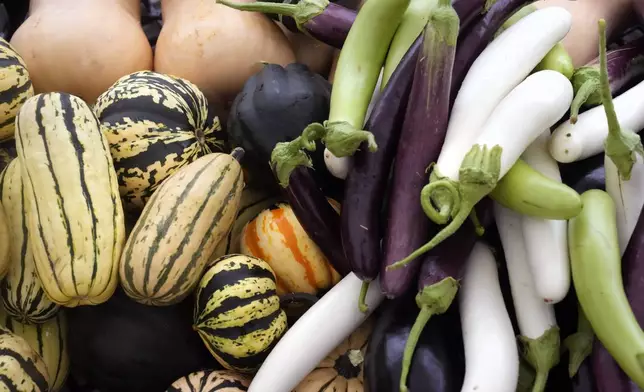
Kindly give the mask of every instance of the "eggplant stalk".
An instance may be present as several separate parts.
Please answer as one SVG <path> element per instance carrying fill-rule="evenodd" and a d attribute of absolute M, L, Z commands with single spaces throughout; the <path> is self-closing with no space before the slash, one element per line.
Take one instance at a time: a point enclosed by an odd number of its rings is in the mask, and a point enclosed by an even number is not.
<path fill-rule="evenodd" d="M 578 314 L 578 320 L 577 331 L 566 338 L 563 343 L 565 348 L 569 353 L 569 365 L 568 369 L 569 377 L 573 378 L 576 374 L 583 361 L 591 354 L 594 340 L 594 333 L 591 326 L 584 313 L 582 308 L 579 305 Z"/>
<path fill-rule="evenodd" d="M 311 159 L 303 150 L 311 151 L 315 151 L 316 147 L 315 141 L 319 139 L 324 133 L 324 128 L 319 124 L 315 123 L 306 127 L 301 136 L 289 142 L 283 142 L 277 143 L 271 154 L 271 163 L 281 186 L 285 188 L 288 186 L 291 174 L 297 167 L 302 166 L 310 168 L 313 167 Z"/>
<path fill-rule="evenodd" d="M 302 0 L 295 4 L 289 4 L 266 2 L 256 2 L 244 3 L 235 1 L 223 0 L 216 0 L 216 2 L 237 10 L 255 12 L 278 14 L 281 18 L 285 16 L 293 18 L 299 30 L 306 33 L 306 29 L 303 26 L 318 15 L 322 14 L 329 4 L 329 0 Z"/>

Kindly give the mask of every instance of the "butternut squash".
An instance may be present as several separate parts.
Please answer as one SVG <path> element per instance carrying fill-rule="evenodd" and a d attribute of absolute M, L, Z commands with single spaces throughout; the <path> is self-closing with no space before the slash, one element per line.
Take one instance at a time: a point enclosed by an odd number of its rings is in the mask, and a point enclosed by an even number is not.
<path fill-rule="evenodd" d="M 241 89 L 248 78 L 259 70 L 263 61 L 284 66 L 295 61 L 295 56 L 287 38 L 276 24 L 264 15 L 259 13 L 240 11 L 218 4 L 213 0 L 162 0 L 162 11 L 164 23 L 157 42 L 155 52 L 155 71 L 185 78 L 198 86 L 212 104 L 219 104 L 227 107 Z"/>
<path fill-rule="evenodd" d="M 90 104 L 103 92 L 121 77 L 136 71 L 151 69 L 153 64 L 151 47 L 140 24 L 140 10 L 139 0 L 95 0 L 89 1 L 67 0 L 31 0 L 28 18 L 16 31 L 10 42 L 25 61 L 36 93 L 51 92 L 66 92 L 80 97 Z"/>

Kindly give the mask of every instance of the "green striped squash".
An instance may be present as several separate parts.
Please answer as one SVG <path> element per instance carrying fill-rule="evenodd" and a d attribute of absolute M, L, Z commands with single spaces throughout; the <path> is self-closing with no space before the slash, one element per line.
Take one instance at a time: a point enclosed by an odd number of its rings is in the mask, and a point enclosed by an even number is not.
<path fill-rule="evenodd" d="M 209 153 L 221 151 L 223 147 L 223 132 L 218 118 L 209 112 L 207 101 L 202 92 L 193 84 L 187 80 L 150 71 L 140 71 L 125 76 L 120 79 L 98 98 L 94 108 L 101 122 L 102 129 L 108 140 L 119 180 L 120 191 L 127 207 L 142 208 L 152 194 L 164 180 L 180 168 Z"/>
<path fill-rule="evenodd" d="M 175 381 L 165 392 L 243 392 L 247 391 L 251 381 L 248 377 L 231 371 L 223 370 L 205 370 L 192 373 Z"/>
<path fill-rule="evenodd" d="M 3 99 L 0 99 L 0 142 L 14 137 L 15 127 L 15 118 L 17 113 L 24 102 L 35 94 L 30 77 L 23 59 L 5 39 L 0 38 L 0 95 Z"/>
<path fill-rule="evenodd" d="M 0 278 L 4 277 L 8 271 L 11 259 L 10 256 L 10 246 L 12 238 L 11 239 L 9 224 L 7 216 L 4 209 L 0 203 Z"/>
<path fill-rule="evenodd" d="M 244 182 L 240 165 L 236 158 L 237 150 L 231 154 L 217 153 L 209 154 L 180 169 L 163 183 L 145 206 L 128 239 L 121 259 L 120 272 L 121 285 L 128 296 L 140 303 L 161 306 L 178 303 L 191 293 L 215 251 L 217 245 L 230 229 L 238 210 Z"/>
<path fill-rule="evenodd" d="M 54 392 L 58 391 L 62 388 L 69 373 L 69 358 L 67 345 L 68 337 L 68 331 L 66 315 L 64 311 L 58 312 L 55 317 L 41 324 L 30 325 L 19 322 L 8 315 L 1 305 L 0 307 L 0 321 L 2 326 L 8 329 L 15 334 L 23 338 L 29 345 L 43 360 L 47 368 L 50 385 L 50 391 Z"/>
<path fill-rule="evenodd" d="M 0 285 L 0 291 L 4 307 L 9 315 L 23 323 L 31 324 L 44 322 L 54 316 L 60 307 L 51 301 L 45 293 L 37 273 L 33 254 L 30 244 L 26 220 L 25 187 L 22 181 L 20 162 L 15 158 L 0 175 L 0 201 L 6 212 L 12 236 L 12 242 L 9 269 L 8 273 Z"/>
<path fill-rule="evenodd" d="M 194 327 L 211 353 L 226 369 L 247 373 L 255 372 L 287 329 L 287 318 L 285 313 L 280 307 L 280 301 L 276 291 L 275 274 L 267 263 L 255 257 L 235 254 L 226 256 L 214 262 L 201 279 L 196 295 Z"/>
<path fill-rule="evenodd" d="M 40 356 L 29 344 L 25 339 L 5 328 L 0 328 L 0 386 L 2 391 L 21 392 L 46 392 L 50 391 L 50 382 L 46 365 Z"/>
<path fill-rule="evenodd" d="M 97 118 L 87 104 L 78 97 L 65 93 L 46 93 L 32 97 L 23 105 L 17 117 L 16 128 L 17 150 L 24 184 L 28 234 L 38 275 L 46 293 L 55 303 L 69 307 L 103 303 L 111 297 L 118 283 L 118 263 L 124 241 L 124 214 L 118 191 L 118 183 L 106 139 L 101 132 Z"/>

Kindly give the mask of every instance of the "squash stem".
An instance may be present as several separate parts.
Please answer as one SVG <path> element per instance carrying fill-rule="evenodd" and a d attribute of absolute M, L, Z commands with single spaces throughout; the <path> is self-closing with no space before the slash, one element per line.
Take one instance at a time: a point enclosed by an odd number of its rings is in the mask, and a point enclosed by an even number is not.
<path fill-rule="evenodd" d="M 366 303 L 366 297 L 370 283 L 369 281 L 363 281 L 362 284 L 359 299 L 359 308 L 361 312 L 365 313 L 368 311 L 368 307 Z"/>
<path fill-rule="evenodd" d="M 322 14 L 329 4 L 329 0 L 302 0 L 296 4 L 291 4 L 264 2 L 243 3 L 234 1 L 224 0 L 217 0 L 218 3 L 237 10 L 255 12 L 260 12 L 268 14 L 276 14 L 280 16 L 280 23 L 283 16 L 292 17 L 295 21 L 298 28 L 303 31 L 303 26 L 318 15 Z"/>
<path fill-rule="evenodd" d="M 415 348 L 422 333 L 425 326 L 432 316 L 441 314 L 447 311 L 451 305 L 458 291 L 458 283 L 453 277 L 448 277 L 439 282 L 423 288 L 416 296 L 416 302 L 420 310 L 418 315 L 407 339 L 403 355 L 400 383 L 399 387 L 401 392 L 408 392 L 406 384 Z"/>
<path fill-rule="evenodd" d="M 598 94 L 600 91 L 600 85 L 599 80 L 595 79 L 586 79 L 580 86 L 577 90 L 574 98 L 571 105 L 570 114 L 570 123 L 573 124 L 577 123 L 580 108 L 588 102 L 591 96 Z"/>
<path fill-rule="evenodd" d="M 599 23 L 600 43 L 599 42 L 600 62 L 600 77 L 602 101 L 608 122 L 609 133 L 605 141 L 605 153 L 615 164 L 622 179 L 629 180 L 631 176 L 632 168 L 636 160 L 635 153 L 639 154 L 644 158 L 644 150 L 639 135 L 631 130 L 621 128 L 615 110 L 612 99 L 607 70 L 606 23 L 604 19 L 600 19 Z"/>

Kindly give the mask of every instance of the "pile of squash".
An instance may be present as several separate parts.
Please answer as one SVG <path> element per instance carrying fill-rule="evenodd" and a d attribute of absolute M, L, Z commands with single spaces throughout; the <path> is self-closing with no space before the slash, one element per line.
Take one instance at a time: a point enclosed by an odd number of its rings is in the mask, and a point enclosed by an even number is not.
<path fill-rule="evenodd" d="M 289 32 L 261 14 L 240 12 L 208 0 L 165 0 L 159 4 L 164 17 L 161 30 L 148 36 L 140 24 L 156 4 L 137 0 L 78 2 L 74 0 L 31 0 L 24 21 L 14 17 L 10 41 L 0 38 L 1 105 L 0 119 L 0 348 L 5 355 L 0 375 L 24 390 L 83 392 L 93 387 L 101 391 L 186 391 L 245 390 L 265 357 L 299 316 L 342 278 L 304 230 L 267 169 L 263 145 L 272 149 L 271 139 L 249 145 L 247 137 L 259 127 L 260 119 L 247 104 L 250 95 L 265 102 L 274 102 L 275 94 L 260 87 L 268 80 L 295 75 L 310 85 L 292 86 L 291 97 L 310 90 L 318 93 L 302 101 L 305 122 L 327 117 L 330 86 L 324 77 L 331 68 L 333 49 L 316 50 L 323 56 L 311 57 L 305 46 L 313 40 Z M 325 359 L 295 390 L 301 392 L 320 390 L 324 385 L 339 390 L 362 391 L 362 363 L 372 323 L 367 322 Z M 274 137 L 292 139 L 301 130 L 297 122 Z M 329 197 L 336 197 L 330 173 L 319 173 L 327 178 Z"/>

